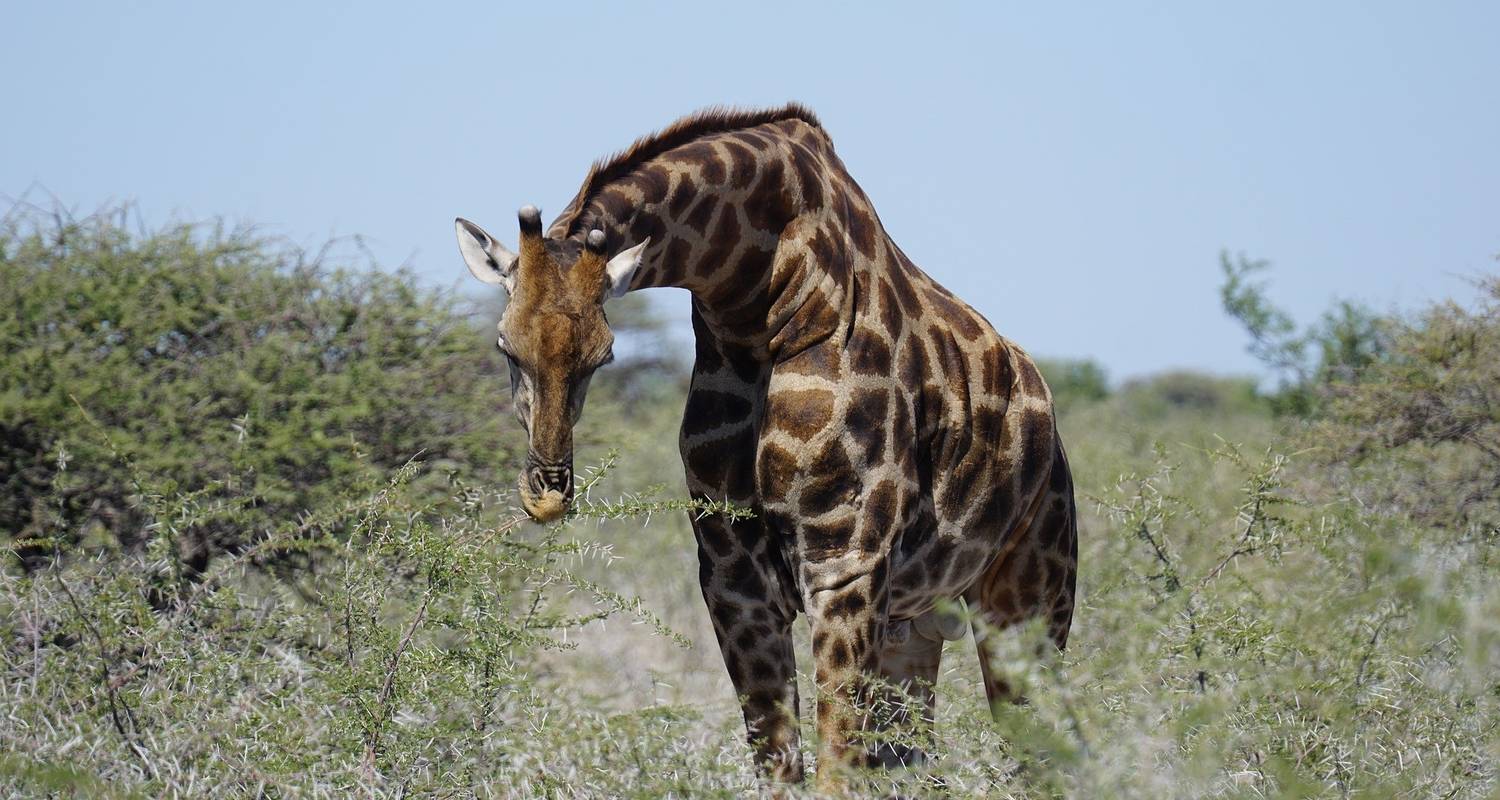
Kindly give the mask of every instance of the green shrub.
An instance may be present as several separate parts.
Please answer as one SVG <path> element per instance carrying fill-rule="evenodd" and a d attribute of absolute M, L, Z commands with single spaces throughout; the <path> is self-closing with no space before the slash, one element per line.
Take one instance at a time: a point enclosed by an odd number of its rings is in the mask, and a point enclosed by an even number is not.
<path fill-rule="evenodd" d="M 654 627 L 664 638 L 681 640 L 636 600 L 605 589 L 577 573 L 577 563 L 608 555 L 606 548 L 530 524 L 505 510 L 510 499 L 473 486 L 414 461 L 396 470 L 385 483 L 366 482 L 317 512 L 283 521 L 251 546 L 214 561 L 194 584 L 165 580 L 178 568 L 170 545 L 173 531 L 216 515 L 220 500 L 195 493 L 141 497 L 139 548 L 72 552 L 41 570 L 0 573 L 0 610 L 13 624 L 0 646 L 0 679 L 8 712 L 0 722 L 0 792 L 65 791 L 142 796 L 365 794 L 400 796 L 486 787 L 503 796 L 532 780 L 529 765 L 515 754 L 534 752 L 533 734 L 569 709 L 533 673 L 543 653 L 573 647 L 565 637 L 590 622 L 623 614 Z M 573 519 L 611 519 L 681 511 L 738 514 L 728 507 L 686 502 L 582 502 Z M 321 552 L 313 568 L 289 582 L 253 569 L 260 561 L 313 548 Z M 139 486 L 154 482 L 128 461 L 123 465 Z M 582 478 L 586 495 L 604 475 L 598 469 Z M 441 496 L 418 488 L 425 478 L 443 484 Z M 587 598 L 584 611 L 568 601 L 570 594 Z"/>
<path fill-rule="evenodd" d="M 1243 326 L 1252 339 L 1248 350 L 1274 373 L 1279 381 L 1278 391 L 1269 398 L 1277 412 L 1305 417 L 1317 412 L 1331 383 L 1358 383 L 1367 369 L 1381 361 L 1391 346 L 1392 319 L 1352 301 L 1340 301 L 1315 324 L 1298 334 L 1296 324 L 1286 312 L 1274 306 L 1265 295 L 1265 284 L 1252 282 L 1253 276 L 1270 268 L 1268 261 L 1247 259 L 1242 255 L 1232 260 L 1226 251 L 1219 258 L 1224 281 L 1220 289 L 1222 308 Z"/>
<path fill-rule="evenodd" d="M 20 552 L 30 565 L 47 553 L 58 530 L 96 542 L 105 539 L 136 547 L 143 519 L 138 498 L 148 488 L 132 483 L 122 466 L 127 459 L 152 478 L 158 494 L 193 493 L 225 503 L 225 510 L 183 530 L 178 545 L 193 568 L 201 570 L 211 549 L 241 549 L 287 520 L 337 501 L 351 487 L 397 467 L 419 451 L 430 461 L 482 471 L 510 463 L 516 438 L 502 434 L 505 380 L 453 299 L 419 286 L 412 275 L 327 268 L 324 260 L 243 233 L 192 225 L 132 236 L 124 211 L 72 222 L 22 213 L 0 235 L 0 382 L 0 463 L 7 467 L 0 491 L 0 525 L 10 536 L 37 540 Z M 108 452 L 98 436 L 78 436 L 88 416 L 103 428 L 116 452 Z"/>
<path fill-rule="evenodd" d="M 1092 359 L 1037 359 L 1037 365 L 1052 392 L 1054 403 L 1058 409 L 1068 409 L 1080 404 L 1093 403 L 1107 398 L 1111 393 L 1105 369 Z"/>
<path fill-rule="evenodd" d="M 1296 414 L 1310 425 L 1305 442 L 1313 447 L 1318 461 L 1331 469 L 1326 482 L 1331 493 L 1358 493 L 1366 503 L 1399 511 L 1423 523 L 1468 530 L 1493 540 L 1500 529 L 1500 336 L 1500 279 L 1490 275 L 1475 282 L 1481 294 L 1471 309 L 1446 300 L 1409 315 L 1379 315 L 1350 302 L 1339 302 L 1315 325 L 1298 335 L 1289 315 L 1269 304 L 1262 285 L 1250 283 L 1250 276 L 1267 268 L 1267 263 L 1222 257 L 1220 263 L 1227 279 L 1221 290 L 1224 306 L 1252 335 L 1251 351 L 1283 376 L 1280 391 L 1271 399 L 1278 410 Z"/>
<path fill-rule="evenodd" d="M 1477 282 L 1482 294 L 1471 309 L 1449 301 L 1436 303 L 1407 319 L 1390 318 L 1382 322 L 1388 342 L 1380 358 L 1365 366 L 1356 380 L 1332 380 L 1326 384 L 1323 406 L 1309 436 L 1323 462 L 1348 469 L 1338 486 L 1361 488 L 1366 502 L 1396 509 L 1425 523 L 1474 534 L 1493 543 L 1500 539 L 1500 278 L 1490 277 Z"/>
<path fill-rule="evenodd" d="M 1121 387 L 1120 396 L 1123 405 L 1133 414 L 1160 417 L 1180 411 L 1225 416 L 1253 413 L 1261 403 L 1253 380 L 1244 378 L 1224 378 L 1191 371 L 1172 371 L 1128 381 Z"/>

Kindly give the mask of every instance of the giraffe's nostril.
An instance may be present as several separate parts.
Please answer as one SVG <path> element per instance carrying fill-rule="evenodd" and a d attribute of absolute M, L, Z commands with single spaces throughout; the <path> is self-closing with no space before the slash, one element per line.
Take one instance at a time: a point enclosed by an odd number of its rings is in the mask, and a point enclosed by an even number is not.
<path fill-rule="evenodd" d="M 544 488 L 549 490 L 556 491 L 565 495 L 570 494 L 572 486 L 571 471 L 568 467 L 554 467 L 543 471 Z"/>
<path fill-rule="evenodd" d="M 571 467 L 567 465 L 557 465 L 553 466 L 537 465 L 529 468 L 526 473 L 526 483 L 529 490 L 534 494 L 539 495 L 549 492 L 556 492 L 570 498 L 573 490 L 573 481 Z"/>

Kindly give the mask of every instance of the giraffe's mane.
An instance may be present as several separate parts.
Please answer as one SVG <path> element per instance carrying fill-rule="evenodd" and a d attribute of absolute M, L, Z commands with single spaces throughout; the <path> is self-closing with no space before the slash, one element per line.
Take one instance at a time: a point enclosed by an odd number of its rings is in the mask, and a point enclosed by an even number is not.
<path fill-rule="evenodd" d="M 821 123 L 810 109 L 795 101 L 780 107 L 763 109 L 744 109 L 722 106 L 713 106 L 683 117 L 661 130 L 639 138 L 625 149 L 597 161 L 593 164 L 578 193 L 568 207 L 567 218 L 554 223 L 565 227 L 567 235 L 573 234 L 587 204 L 603 186 L 628 174 L 642 163 L 675 148 L 711 134 L 740 130 L 796 118 L 821 129 Z"/>

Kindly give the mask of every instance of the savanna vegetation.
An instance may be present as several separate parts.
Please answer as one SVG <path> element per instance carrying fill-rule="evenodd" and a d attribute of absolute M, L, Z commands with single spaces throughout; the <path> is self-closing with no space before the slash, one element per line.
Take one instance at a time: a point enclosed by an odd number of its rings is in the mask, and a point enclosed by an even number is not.
<path fill-rule="evenodd" d="M 596 378 L 579 436 L 580 504 L 561 525 L 525 523 L 512 503 L 521 440 L 493 338 L 495 311 L 425 287 L 408 274 L 356 269 L 338 246 L 310 255 L 246 232 L 201 226 L 137 232 L 123 212 L 76 219 L 14 209 L 0 232 L 0 521 L 8 549 L 0 576 L 0 793 L 17 796 L 738 797 L 757 791 L 738 714 L 699 598 L 688 514 L 746 513 L 685 502 L 675 448 L 687 369 L 648 308 L 628 297 L 609 306 L 624 357 Z M 1478 278 L 1477 300 L 1386 314 L 1345 303 L 1305 330 L 1266 299 L 1264 263 L 1224 257 L 1222 300 L 1277 383 L 1187 372 L 1112 383 L 1093 362 L 1047 361 L 1080 491 L 1082 599 L 1068 651 L 1050 656 L 1031 629 L 999 638 L 1005 670 L 1032 698 L 990 719 L 969 640 L 948 645 L 934 726 L 901 734 L 923 739 L 936 758 L 924 767 L 857 777 L 873 792 L 928 797 L 1491 797 L 1500 745 L 1500 279 Z"/>

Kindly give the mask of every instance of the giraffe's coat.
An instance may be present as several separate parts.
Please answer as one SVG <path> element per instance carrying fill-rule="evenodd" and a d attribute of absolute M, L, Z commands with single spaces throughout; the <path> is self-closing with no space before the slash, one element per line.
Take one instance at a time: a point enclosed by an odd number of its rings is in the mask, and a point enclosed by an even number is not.
<path fill-rule="evenodd" d="M 912 621 L 961 596 L 994 628 L 1042 616 L 1059 648 L 1066 642 L 1074 601 L 1076 522 L 1072 485 L 1047 386 L 1030 358 L 971 308 L 917 268 L 887 235 L 868 198 L 846 171 L 821 123 L 803 106 L 751 112 L 712 111 L 686 118 L 593 167 L 577 195 L 543 237 L 523 236 L 517 288 L 500 327 L 511 347 L 525 354 L 516 407 L 525 407 L 534 451 L 571 462 L 570 409 L 609 336 L 592 264 L 580 245 L 589 230 L 603 230 L 611 254 L 651 239 L 629 287 L 677 286 L 692 292 L 696 360 L 679 443 L 692 496 L 750 506 L 754 519 L 693 518 L 704 598 L 760 764 L 774 779 L 800 780 L 791 620 L 807 612 L 812 628 L 820 765 L 873 757 L 885 763 L 910 763 L 912 751 L 862 754 L 850 739 L 860 720 L 852 710 L 862 675 L 878 674 L 905 684 L 931 705 L 942 645 L 913 632 Z M 993 701 L 1013 696 L 992 672 L 981 645 L 987 692 Z"/>

